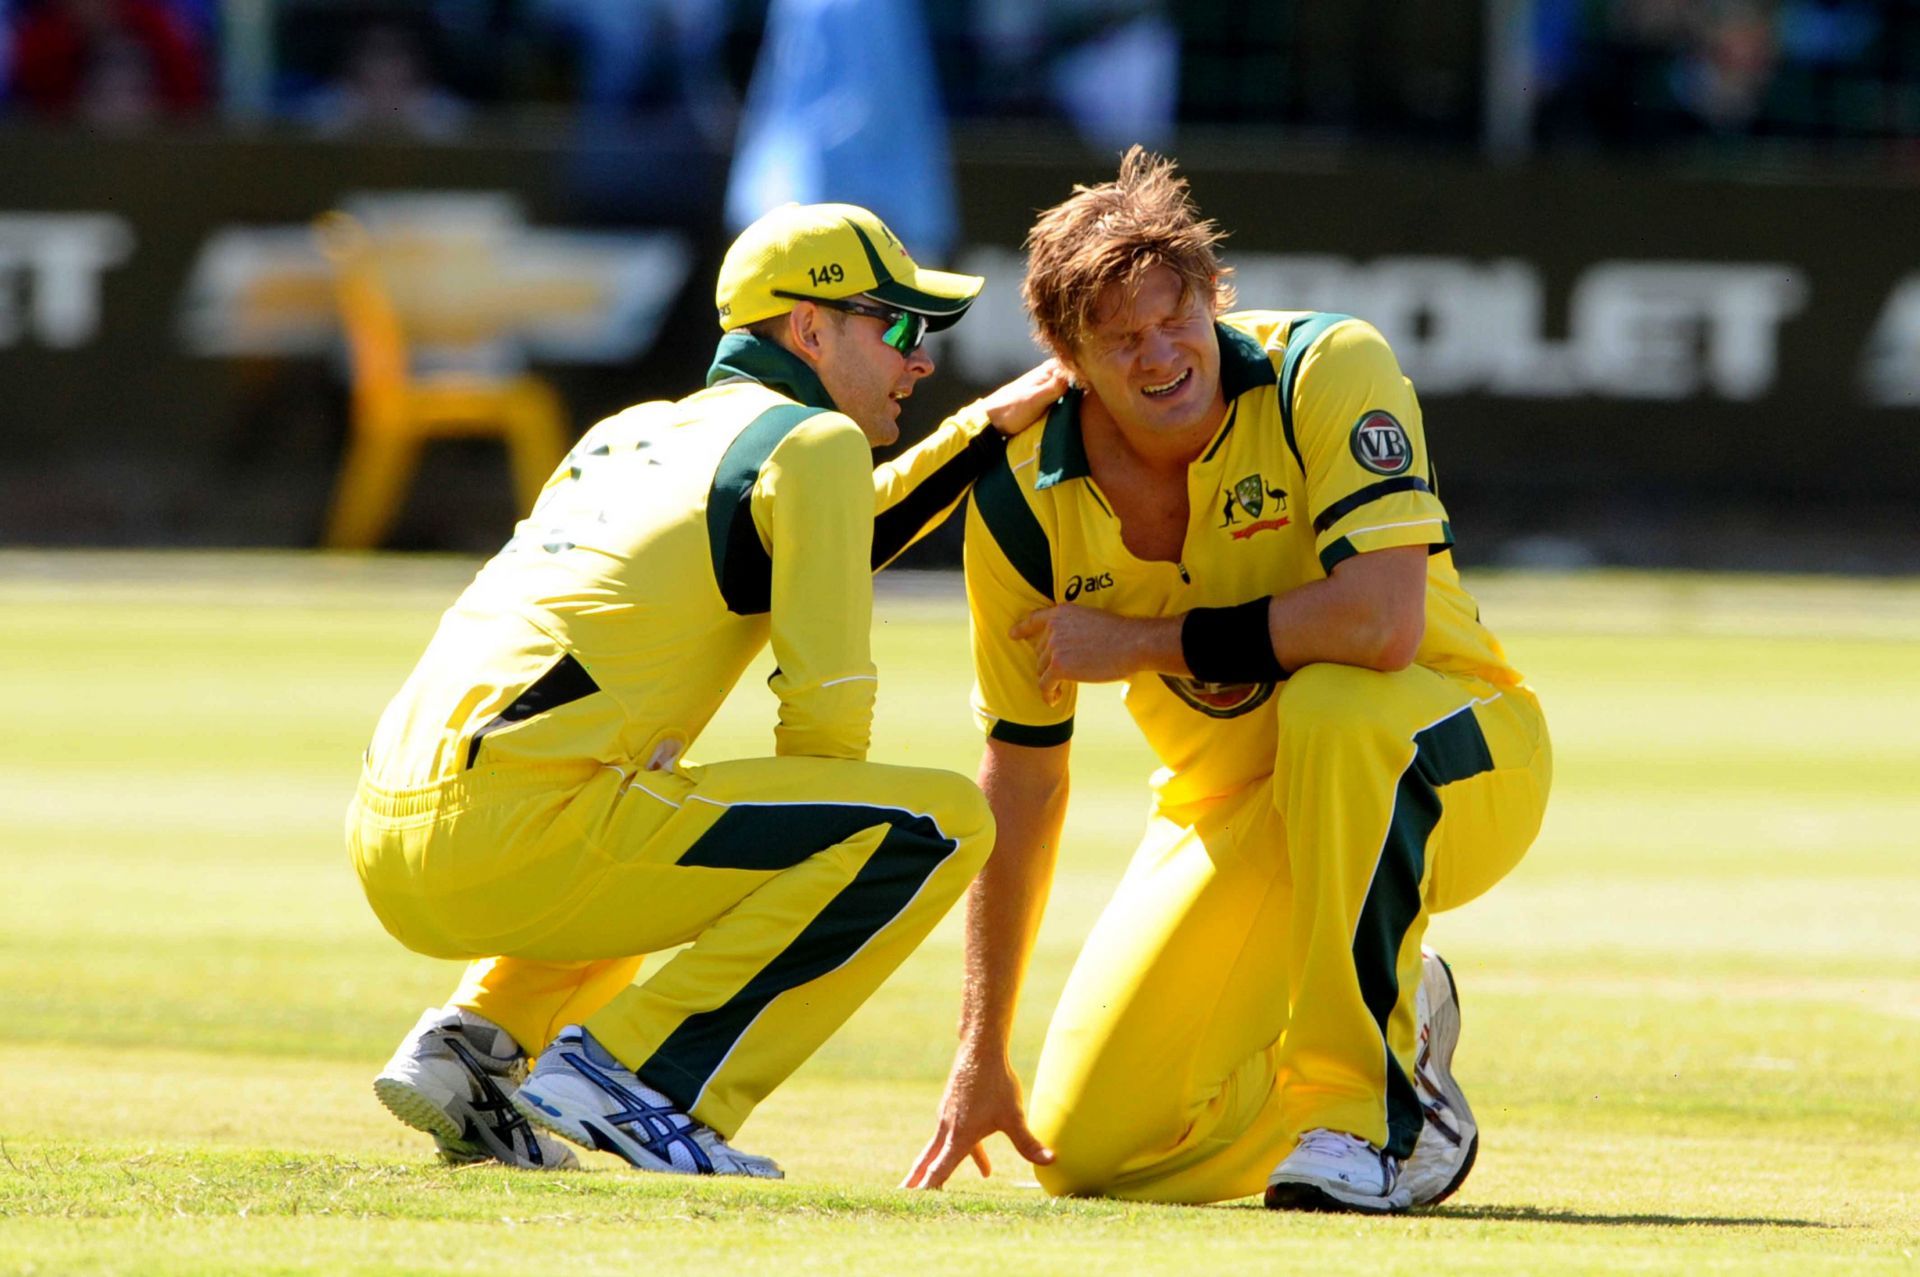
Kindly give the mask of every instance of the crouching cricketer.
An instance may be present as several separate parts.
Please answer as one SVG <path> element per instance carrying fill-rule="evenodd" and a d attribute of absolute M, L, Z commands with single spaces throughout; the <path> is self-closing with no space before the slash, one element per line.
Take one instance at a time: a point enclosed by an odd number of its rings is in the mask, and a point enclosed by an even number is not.
<path fill-rule="evenodd" d="M 1221 233 L 1198 215 L 1171 164 L 1134 149 L 1114 182 L 1083 189 L 1041 216 L 1030 235 L 1025 298 L 1038 332 L 1077 383 L 978 483 L 966 529 L 966 577 L 973 618 L 976 714 L 988 737 L 980 779 L 998 823 L 998 845 L 969 896 L 962 1036 L 937 1129 L 907 1183 L 936 1188 L 995 1131 L 1007 1133 L 1049 1192 L 1193 1203 L 1261 1194 L 1272 1208 L 1390 1212 L 1443 1199 L 1463 1181 L 1477 1152 L 1477 1126 L 1450 1069 L 1460 1019 L 1450 970 L 1421 944 L 1430 913 L 1473 900 L 1514 867 L 1539 830 L 1550 781 L 1550 746 L 1540 707 L 1461 587 L 1415 395 L 1378 332 L 1338 314 L 1224 310 L 1233 298 L 1215 251 Z M 1114 681 L 1159 760 L 1147 830 L 1125 876 L 1080 953 L 1044 1041 L 1027 1125 L 1007 1041 L 1065 816 L 1077 684 Z"/>
<path fill-rule="evenodd" d="M 427 1011 L 374 1083 L 378 1097 L 401 1121 L 433 1135 L 446 1158 L 549 1169 L 575 1159 L 551 1134 L 654 1171 L 779 1176 L 774 1163 L 728 1143 L 755 1105 L 822 1043 L 924 937 L 965 888 L 991 847 L 993 823 L 977 788 L 959 775 L 865 762 L 877 679 L 869 648 L 873 572 L 940 520 L 1065 383 L 1045 368 L 962 411 L 897 460 L 875 470 L 870 449 L 894 440 L 902 403 L 933 369 L 921 338 L 962 318 L 983 281 L 918 267 L 877 217 L 848 205 L 776 209 L 742 233 L 724 260 L 716 293 L 722 337 L 705 389 L 679 401 L 641 404 L 593 426 L 548 483 L 532 512 L 444 616 L 424 656 L 379 720 L 347 822 L 347 841 L 370 903 L 388 931 L 417 953 L 472 961 L 448 1006 Z M 770 642 L 778 661 L 773 756 L 694 765 L 683 758 L 755 655 Z M 637 984 L 643 955 L 685 945 Z"/>

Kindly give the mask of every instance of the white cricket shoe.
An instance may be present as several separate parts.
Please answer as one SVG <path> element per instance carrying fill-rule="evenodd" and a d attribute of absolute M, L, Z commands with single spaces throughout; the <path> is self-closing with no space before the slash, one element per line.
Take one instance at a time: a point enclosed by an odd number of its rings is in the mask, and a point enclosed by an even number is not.
<path fill-rule="evenodd" d="M 1318 1128 L 1303 1133 L 1292 1153 L 1282 1161 L 1269 1178 L 1264 1200 L 1269 1209 L 1387 1213 L 1406 1209 L 1413 1199 L 1400 1180 L 1396 1159 L 1370 1143 L 1347 1133 Z"/>
<path fill-rule="evenodd" d="M 1417 992 L 1418 1050 L 1413 1084 L 1426 1116 L 1415 1147 L 1403 1168 L 1402 1183 L 1411 1193 L 1413 1206 L 1433 1205 L 1451 1196 L 1464 1182 L 1476 1161 L 1479 1140 L 1477 1125 L 1462 1090 L 1452 1074 L 1451 1065 L 1460 1032 L 1460 1011 L 1456 985 L 1448 964 L 1435 951 L 1423 948 L 1422 979 Z"/>
<path fill-rule="evenodd" d="M 426 1010 L 373 1084 L 379 1101 L 404 1124 L 433 1135 L 443 1160 L 455 1166 L 492 1159 L 519 1168 L 542 1170 L 577 1168 L 578 1158 L 569 1147 L 536 1131 L 514 1108 L 507 1093 L 525 1077 L 526 1056 L 506 1031 L 477 1015 L 454 1008 L 431 1008 Z"/>
<path fill-rule="evenodd" d="M 582 1028 L 569 1025 L 535 1061 L 531 1074 L 513 1097 L 513 1104 L 531 1121 L 583 1147 L 614 1153 L 641 1170 L 666 1173 L 735 1175 L 773 1179 L 785 1178 L 773 1160 L 734 1149 L 714 1130 L 692 1118 L 666 1096 L 643 1083 Z"/>

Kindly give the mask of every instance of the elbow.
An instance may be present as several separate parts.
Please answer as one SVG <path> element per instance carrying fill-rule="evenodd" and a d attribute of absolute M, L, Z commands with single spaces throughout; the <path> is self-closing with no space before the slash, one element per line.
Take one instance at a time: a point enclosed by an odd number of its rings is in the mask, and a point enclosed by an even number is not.
<path fill-rule="evenodd" d="M 1034 798 L 1048 810 L 1064 810 L 1070 789 L 1068 772 L 1061 770 L 1049 774 L 1041 778 L 1034 793 Z"/>
<path fill-rule="evenodd" d="M 1408 546 L 1360 554 L 1337 564 L 1330 582 L 1334 597 L 1340 599 L 1347 663 L 1385 673 L 1399 672 L 1414 664 L 1424 639 L 1426 626 L 1428 553 L 1424 547 Z"/>
<path fill-rule="evenodd" d="M 1370 636 L 1365 666 L 1381 672 L 1397 672 L 1412 666 L 1424 638 L 1425 618 L 1423 610 L 1383 619 Z"/>

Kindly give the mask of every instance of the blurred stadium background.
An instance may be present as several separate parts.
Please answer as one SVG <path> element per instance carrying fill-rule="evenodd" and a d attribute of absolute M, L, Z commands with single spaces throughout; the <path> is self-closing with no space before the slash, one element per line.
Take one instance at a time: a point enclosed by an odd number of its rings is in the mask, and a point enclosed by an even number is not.
<path fill-rule="evenodd" d="M 777 198 L 847 198 L 876 205 L 917 252 L 991 277 L 981 309 L 934 350 L 944 368 L 908 414 L 920 425 L 1035 358 L 1017 309 L 1020 239 L 1032 211 L 1111 173 L 1120 147 L 1140 139 L 1182 159 L 1203 208 L 1226 225 L 1245 304 L 1354 312 L 1385 329 L 1422 394 L 1467 566 L 1653 566 L 1903 573 L 1920 567 L 1920 0 L 1273 0 L 68 0 L 0 1 L 0 544 L 48 546 L 309 546 L 332 540 L 477 553 L 497 545 L 516 510 L 510 458 L 539 458 L 555 404 L 566 439 L 611 410 L 695 384 L 716 338 L 709 281 L 733 226 Z M 375 396 L 368 336 L 346 341 L 353 279 L 374 290 L 411 375 L 457 376 L 481 396 L 482 436 L 435 441 L 399 500 L 366 494 L 393 459 L 361 457 L 359 524 L 335 508 L 354 417 Z M 313 221 L 330 209 L 353 214 L 359 250 L 326 252 Z M 953 561 L 952 529 L 915 563 Z"/>
<path fill-rule="evenodd" d="M 1920 0 L 0 0 L 0 701 L 13 715 L 0 740 L 0 1070 L 0 1270 L 76 1272 L 709 1271 L 718 1246 L 737 1272 L 929 1273 L 1219 1271 L 1458 1271 L 1911 1272 L 1920 1246 L 1910 1069 L 1920 1044 L 1920 672 Z M 961 947 L 955 916 L 756 1119 L 748 1146 L 787 1159 L 797 1181 L 739 1210 L 730 1186 L 440 1171 L 371 1098 L 367 1075 L 451 973 L 384 936 L 344 864 L 337 826 L 368 729 L 474 562 L 504 540 L 528 479 L 598 417 L 699 383 L 717 339 L 710 282 L 733 228 L 774 200 L 845 198 L 877 207 L 920 258 L 987 274 L 990 286 L 906 414 L 918 428 L 1037 358 L 1018 307 L 1019 246 L 1032 212 L 1106 175 L 1136 139 L 1178 156 L 1227 243 L 1246 305 L 1358 313 L 1385 330 L 1419 390 L 1470 587 L 1549 707 L 1559 771 L 1542 839 L 1512 881 L 1433 931 L 1467 977 L 1466 1066 L 1490 1145 L 1462 1200 L 1390 1228 L 1037 1199 L 1003 1144 L 993 1182 L 964 1175 L 942 1200 L 895 1193 L 945 1077 Z M 1107 693 L 1083 699 L 1073 814 L 1015 1045 L 1029 1071 L 1053 997 L 1137 835 L 1145 751 Z M 953 574 L 887 573 L 877 615 L 877 757 L 971 771 L 964 608 Z M 706 758 L 764 751 L 771 716 L 764 657 L 699 744 Z M 958 562 L 953 526 L 912 553 L 921 569 Z M 327 543 L 441 554 L 310 555 Z"/>

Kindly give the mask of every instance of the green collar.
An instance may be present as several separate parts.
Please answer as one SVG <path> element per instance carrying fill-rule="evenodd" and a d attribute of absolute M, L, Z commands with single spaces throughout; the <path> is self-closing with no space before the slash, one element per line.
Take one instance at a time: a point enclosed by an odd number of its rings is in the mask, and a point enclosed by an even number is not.
<path fill-rule="evenodd" d="M 1221 380 L 1224 397 L 1230 404 L 1241 395 L 1262 386 L 1277 384 L 1277 375 L 1273 365 L 1259 341 L 1246 333 L 1217 323 L 1215 327 L 1219 340 L 1221 364 Z"/>
<path fill-rule="evenodd" d="M 1080 411 L 1084 391 L 1076 387 L 1069 389 L 1051 408 L 1043 425 L 1039 454 L 1039 465 L 1034 485 L 1035 490 L 1049 488 L 1067 479 L 1087 477 L 1090 470 L 1081 430 Z"/>
<path fill-rule="evenodd" d="M 775 343 L 759 338 L 743 329 L 725 334 L 720 342 L 706 380 L 709 388 L 727 379 L 744 378 L 761 384 L 807 406 L 829 410 L 838 410 L 817 375 L 805 362 Z"/>
<path fill-rule="evenodd" d="M 1082 390 L 1071 389 L 1048 411 L 1039 451 L 1039 467 L 1033 487 L 1039 491 L 1069 479 L 1086 477 L 1091 474 L 1082 434 L 1080 415 Z M 1215 323 L 1220 352 L 1220 381 L 1229 412 L 1220 437 L 1230 429 L 1237 414 L 1232 411 L 1233 402 L 1241 395 L 1265 385 L 1277 385 L 1277 375 L 1261 344 L 1246 333 Z M 1218 448 L 1218 438 L 1202 460 L 1211 458 Z"/>

